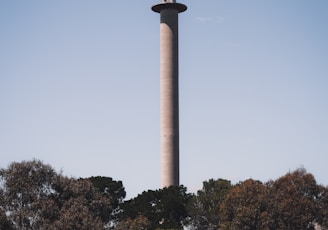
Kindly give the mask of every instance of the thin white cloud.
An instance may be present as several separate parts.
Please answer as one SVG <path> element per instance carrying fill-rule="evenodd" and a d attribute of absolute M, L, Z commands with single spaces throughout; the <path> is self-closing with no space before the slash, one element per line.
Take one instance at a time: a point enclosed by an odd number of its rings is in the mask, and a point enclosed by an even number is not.
<path fill-rule="evenodd" d="M 224 20 L 224 18 L 220 16 L 216 17 L 207 17 L 199 16 L 195 18 L 195 20 L 201 23 L 215 23 L 222 24 Z"/>
<path fill-rule="evenodd" d="M 202 23 L 211 21 L 213 20 L 209 17 L 196 17 L 195 20 L 199 22 L 203 22 Z"/>

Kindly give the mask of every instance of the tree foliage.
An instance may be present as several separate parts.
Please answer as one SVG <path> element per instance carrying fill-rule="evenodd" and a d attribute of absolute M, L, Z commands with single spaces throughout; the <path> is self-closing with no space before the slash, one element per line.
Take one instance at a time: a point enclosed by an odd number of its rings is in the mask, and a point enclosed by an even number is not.
<path fill-rule="evenodd" d="M 141 216 L 147 218 L 150 222 L 150 229 L 154 229 L 158 228 L 163 229 L 182 229 L 183 223 L 187 215 L 186 205 L 190 199 L 191 195 L 186 192 L 186 188 L 182 186 L 172 186 L 170 187 L 161 189 L 153 191 L 154 190 L 149 190 L 126 202 L 123 207 L 123 215 L 122 217 L 123 221 L 134 220 Z"/>
<path fill-rule="evenodd" d="M 37 160 L 14 162 L 4 169 L 0 169 L 0 229 L 11 230 L 25 230 L 44 229 L 55 230 L 64 229 L 69 230 L 104 229 L 113 228 L 118 230 L 125 229 L 131 230 L 162 229 L 181 229 L 187 225 L 189 229 L 206 230 L 204 229 L 255 230 L 259 229 L 266 230 L 284 229 L 288 230 L 311 229 L 328 229 L 328 188 L 317 184 L 313 175 L 300 168 L 277 179 L 266 183 L 251 179 L 245 180 L 233 186 L 230 181 L 222 179 L 204 181 L 202 189 L 195 194 L 187 193 L 187 188 L 183 186 L 172 186 L 167 188 L 146 191 L 132 199 L 124 201 L 126 193 L 122 181 L 116 181 L 109 177 L 70 178 L 56 172 L 52 167 Z"/>
<path fill-rule="evenodd" d="M 192 228 L 201 230 L 202 229 L 206 230 L 209 229 L 218 229 L 220 222 L 220 214 L 219 216 L 220 211 L 219 207 L 226 197 L 230 191 L 232 187 L 231 182 L 227 180 L 221 179 L 215 180 L 210 178 L 210 180 L 203 182 L 203 188 L 197 192 L 197 195 L 192 197 L 188 205 L 188 212 L 190 216 L 189 220 L 189 224 Z"/>
<path fill-rule="evenodd" d="M 115 230 L 150 230 L 151 228 L 151 223 L 148 219 L 147 217 L 140 215 L 133 219 L 129 217 L 120 221 L 117 225 L 116 224 Z"/>
<path fill-rule="evenodd" d="M 237 185 L 231 190 L 226 198 L 223 202 L 220 207 L 220 215 L 222 219 L 221 229 L 242 230 L 268 229 L 270 220 L 269 214 L 270 208 L 268 205 L 268 200 L 267 200 L 269 192 L 268 188 L 260 182 L 255 180 L 249 179 Z"/>
<path fill-rule="evenodd" d="M 122 181 L 116 181 L 109 177 L 104 177 L 98 176 L 96 177 L 91 177 L 87 179 L 91 181 L 91 182 L 93 186 L 94 187 L 101 193 L 106 197 L 107 197 L 111 200 L 111 204 L 113 209 L 113 213 L 112 214 L 113 216 L 117 214 L 120 210 L 120 206 L 123 202 L 124 199 L 126 195 L 126 192 L 123 186 L 123 185 Z"/>
<path fill-rule="evenodd" d="M 323 211 L 320 207 L 320 200 L 322 193 L 320 187 L 316 182 L 312 174 L 306 172 L 305 168 L 300 168 L 279 178 L 275 181 L 269 183 L 271 198 L 272 202 L 272 212 L 271 217 L 274 221 L 272 228 L 281 229 L 300 229 L 313 228 L 312 223 L 319 221 Z"/>
<path fill-rule="evenodd" d="M 4 211 L 5 210 L 0 209 L 0 229 L 9 230 L 13 230 L 14 228 L 10 221 L 8 219 Z"/>
<path fill-rule="evenodd" d="M 9 165 L 8 169 L 4 170 L 1 170 L 1 178 L 3 182 L 2 190 L 3 195 L 2 204 L 4 211 L 10 213 L 8 217 L 12 224 L 20 229 L 29 229 L 39 225 L 40 221 L 39 217 L 40 209 L 47 198 L 56 192 L 53 190 L 56 179 L 56 174 L 52 168 L 48 165 L 46 165 L 39 161 L 34 160 L 32 161 L 27 161 L 20 163 L 13 163 Z"/>
<path fill-rule="evenodd" d="M 327 190 L 323 187 L 317 184 L 312 174 L 307 173 L 305 169 L 301 168 L 278 179 L 264 184 L 262 182 L 249 179 L 234 186 L 228 193 L 223 202 L 216 202 L 220 209 L 216 216 L 220 221 L 219 229 L 291 229 L 314 229 L 314 225 L 326 225 L 327 208 L 325 195 Z M 210 219 L 210 216 L 205 217 Z"/>
<path fill-rule="evenodd" d="M 328 187 L 326 187 L 320 186 L 320 201 L 319 199 L 320 207 L 320 221 L 319 221 L 324 228 L 327 229 L 328 229 Z"/>
<path fill-rule="evenodd" d="M 189 206 L 189 213 L 191 225 L 195 229 L 227 229 L 231 230 L 248 229 L 250 230 L 261 229 L 267 230 L 280 229 L 294 230 L 299 229 L 314 229 L 316 226 L 327 227 L 328 217 L 328 193 L 327 188 L 317 184 L 312 174 L 307 173 L 305 169 L 300 168 L 277 179 L 277 180 L 266 183 L 250 179 L 244 181 L 232 186 L 227 183 L 225 187 L 216 186 L 213 179 L 204 183 L 203 189 L 198 192 Z"/>
<path fill-rule="evenodd" d="M 52 167 L 37 160 L 31 161 L 24 161 L 20 163 L 15 162 L 9 165 L 7 169 L 1 169 L 0 198 L 0 226 L 11 226 L 15 229 L 98 229 L 106 228 L 113 217 L 113 212 L 118 206 L 125 196 L 125 192 L 121 182 L 114 181 L 110 178 L 101 178 L 101 181 L 108 187 L 96 187 L 93 183 L 95 179 L 81 179 L 69 178 L 55 172 Z"/>

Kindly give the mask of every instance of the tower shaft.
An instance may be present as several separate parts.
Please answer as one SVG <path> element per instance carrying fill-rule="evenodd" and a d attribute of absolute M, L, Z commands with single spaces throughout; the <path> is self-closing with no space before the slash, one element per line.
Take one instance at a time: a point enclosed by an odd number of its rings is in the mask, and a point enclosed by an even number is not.
<path fill-rule="evenodd" d="M 179 185 L 179 97 L 178 90 L 179 92 L 178 59 L 178 14 L 177 10 L 171 9 L 165 9 L 161 11 L 160 38 L 160 64 L 161 68 L 160 73 L 161 97 L 161 163 L 162 187 L 173 185 Z"/>
<path fill-rule="evenodd" d="M 179 79 L 178 46 L 178 13 L 186 10 L 186 7 L 182 3 L 166 2 L 153 6 L 152 9 L 156 12 L 160 13 L 160 85 L 161 91 L 160 93 L 161 109 L 161 183 L 162 187 L 167 187 L 172 185 L 179 186 Z"/>

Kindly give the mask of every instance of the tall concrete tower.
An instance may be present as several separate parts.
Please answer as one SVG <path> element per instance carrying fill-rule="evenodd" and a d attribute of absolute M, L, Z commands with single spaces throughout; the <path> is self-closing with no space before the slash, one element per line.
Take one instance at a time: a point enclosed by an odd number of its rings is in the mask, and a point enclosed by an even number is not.
<path fill-rule="evenodd" d="M 160 13 L 160 84 L 161 92 L 160 94 L 161 108 L 161 183 L 162 187 L 167 187 L 173 185 L 179 185 L 179 101 L 178 60 L 178 14 L 187 10 L 187 7 L 183 4 L 178 3 L 174 0 L 162 0 L 162 2 L 152 7 L 153 12 Z"/>

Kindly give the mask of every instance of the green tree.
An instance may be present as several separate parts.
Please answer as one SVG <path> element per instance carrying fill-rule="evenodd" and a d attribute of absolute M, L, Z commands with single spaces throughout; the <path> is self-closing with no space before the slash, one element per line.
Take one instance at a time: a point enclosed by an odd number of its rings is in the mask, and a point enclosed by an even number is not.
<path fill-rule="evenodd" d="M 197 195 L 192 197 L 192 198 L 188 205 L 188 213 L 190 216 L 189 224 L 191 228 L 202 230 L 200 229 L 218 229 L 220 222 L 220 216 L 219 214 L 220 210 L 220 206 L 223 201 L 226 197 L 232 187 L 231 182 L 227 180 L 221 179 L 216 180 L 210 179 L 210 180 L 203 182 L 203 188 L 197 192 Z"/>
<path fill-rule="evenodd" d="M 322 211 L 320 209 L 320 202 L 322 195 L 321 190 L 312 174 L 306 172 L 305 168 L 300 168 L 279 178 L 274 181 L 269 183 L 271 194 L 272 207 L 271 212 L 271 218 L 274 222 L 271 229 L 286 229 L 290 230 L 314 228 L 310 223 L 316 222 L 321 215 Z"/>
<path fill-rule="evenodd" d="M 268 200 L 269 190 L 267 186 L 258 181 L 253 180 L 249 179 L 235 186 L 231 190 L 223 202 L 220 207 L 221 211 L 220 215 L 222 219 L 221 229 L 238 230 L 250 230 L 265 229 L 269 229 L 269 225 L 270 219 L 269 214 L 270 208 L 268 205 Z"/>
<path fill-rule="evenodd" d="M 72 198 L 65 202 L 60 210 L 60 214 L 58 219 L 54 223 L 47 227 L 47 229 L 52 229 L 57 230 L 61 229 L 70 230 L 89 230 L 93 229 L 96 230 L 100 229 L 104 229 L 104 224 L 98 216 L 95 216 L 90 207 L 87 200 L 82 196 L 80 197 Z M 41 228 L 44 229 L 46 228 Z"/>
<path fill-rule="evenodd" d="M 170 187 L 153 191 L 149 190 L 139 195 L 135 198 L 125 202 L 123 206 L 123 215 L 120 221 L 126 221 L 129 219 L 135 220 L 139 216 L 143 216 L 147 218 L 150 222 L 150 229 L 157 229 L 155 228 L 164 229 L 182 229 L 183 222 L 187 216 L 186 205 L 190 199 L 191 195 L 186 192 L 186 188 L 182 186 L 172 186 Z"/>
<path fill-rule="evenodd" d="M 47 199 L 47 197 L 55 192 L 53 188 L 56 178 L 56 174 L 50 165 L 43 164 L 41 161 L 35 160 L 31 161 L 24 161 L 20 164 L 15 162 L 9 165 L 7 169 L 1 169 L 0 174 L 2 182 L 3 180 L 2 187 L 4 199 L 2 203 L 4 211 L 9 213 L 8 219 L 13 223 L 13 225 L 19 229 L 32 229 L 33 227 L 38 225 L 39 219 L 40 207 L 42 202 Z"/>
<path fill-rule="evenodd" d="M 151 228 L 151 224 L 147 217 L 140 215 L 133 219 L 132 218 L 128 218 L 124 220 L 121 221 L 116 225 L 115 230 L 150 230 Z"/>
<path fill-rule="evenodd" d="M 125 194 L 124 188 L 121 182 L 114 181 L 110 178 L 100 177 L 94 177 L 91 179 L 81 179 L 69 178 L 55 172 L 52 167 L 37 160 L 31 161 L 24 161 L 20 163 L 14 162 L 9 165 L 8 168 L 0 170 L 0 226 L 7 226 L 5 229 L 10 229 L 8 226 L 13 226 L 14 229 L 99 229 L 106 228 L 112 220 L 112 215 L 114 211 L 122 201 Z"/>
<path fill-rule="evenodd" d="M 123 202 L 126 195 L 125 189 L 123 185 L 122 181 L 116 181 L 109 177 L 104 177 L 99 176 L 95 177 L 91 177 L 86 179 L 90 180 L 94 188 L 95 188 L 106 197 L 108 197 L 111 201 L 111 205 L 113 209 L 113 211 L 111 214 L 113 218 L 120 212 L 120 206 Z"/>
<path fill-rule="evenodd" d="M 12 230 L 14 229 L 11 223 L 8 219 L 5 213 L 2 209 L 1 207 L 2 207 L 0 204 L 0 229 L 8 230 Z"/>
<path fill-rule="evenodd" d="M 328 187 L 320 186 L 320 215 L 321 213 L 319 222 L 322 226 L 324 229 L 328 229 Z"/>
<path fill-rule="evenodd" d="M 58 180 L 56 186 L 56 195 L 51 197 L 54 199 L 55 203 L 53 210 L 58 210 L 54 212 L 55 220 L 49 226 L 53 225 L 55 229 L 77 229 L 102 229 L 109 222 L 109 217 L 113 210 L 109 197 L 98 191 L 98 189 L 93 186 L 90 180 L 86 179 L 81 179 L 77 180 L 73 178 L 69 178 L 61 176 Z M 45 220 L 46 216 L 44 216 Z"/>

